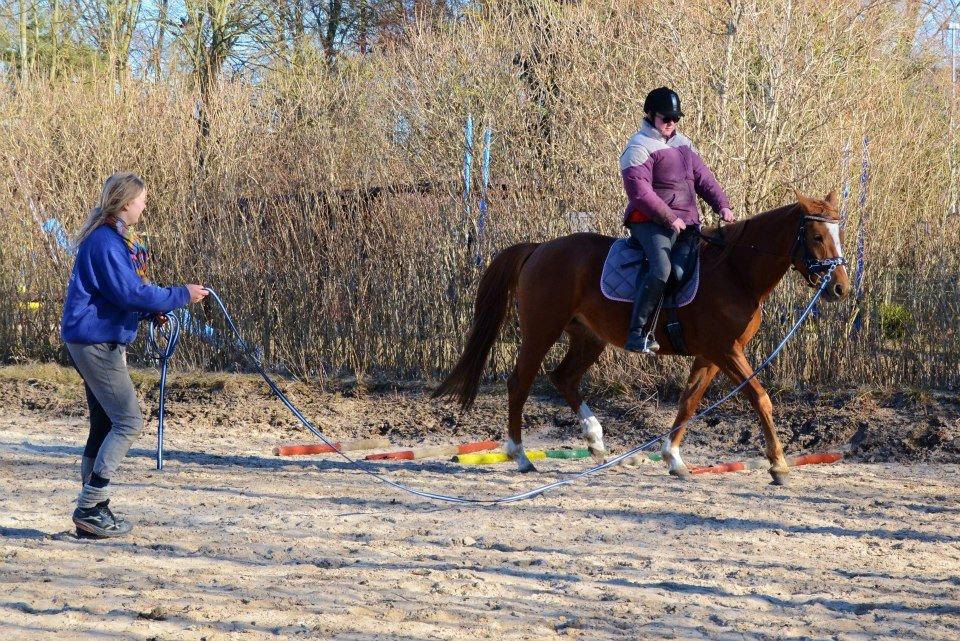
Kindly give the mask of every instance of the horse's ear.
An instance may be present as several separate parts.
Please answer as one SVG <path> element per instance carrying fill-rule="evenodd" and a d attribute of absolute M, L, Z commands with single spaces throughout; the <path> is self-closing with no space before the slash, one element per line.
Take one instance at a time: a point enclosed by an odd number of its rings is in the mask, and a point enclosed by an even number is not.
<path fill-rule="evenodd" d="M 839 207 L 839 201 L 838 196 L 836 190 L 832 190 L 825 198 L 824 202 L 829 206 L 831 210 L 836 211 Z"/>
<path fill-rule="evenodd" d="M 805 196 L 798 190 L 795 187 L 793 190 L 798 203 L 806 213 L 813 213 L 816 209 L 816 203 L 811 199 Z"/>

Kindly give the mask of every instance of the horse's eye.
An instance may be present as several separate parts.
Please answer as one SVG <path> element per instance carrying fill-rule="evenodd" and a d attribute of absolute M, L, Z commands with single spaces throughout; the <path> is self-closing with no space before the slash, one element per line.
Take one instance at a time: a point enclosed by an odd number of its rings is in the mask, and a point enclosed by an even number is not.
<path fill-rule="evenodd" d="M 814 236 L 814 240 L 818 242 L 823 242 L 824 237 L 821 235 L 818 234 Z"/>

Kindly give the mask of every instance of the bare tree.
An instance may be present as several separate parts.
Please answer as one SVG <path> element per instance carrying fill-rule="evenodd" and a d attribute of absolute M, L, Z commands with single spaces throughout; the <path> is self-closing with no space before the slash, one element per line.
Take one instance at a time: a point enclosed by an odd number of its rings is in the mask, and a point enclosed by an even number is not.
<path fill-rule="evenodd" d="M 206 154 L 205 147 L 210 133 L 209 104 L 223 69 L 241 39 L 252 32 L 261 19 L 258 3 L 250 1 L 222 0 L 187 0 L 185 4 L 186 14 L 180 20 L 177 38 L 199 90 L 198 123 L 200 134 L 198 154 L 198 166 L 204 167 Z"/>
<path fill-rule="evenodd" d="M 187 0 L 185 4 L 186 14 L 180 21 L 177 37 L 188 62 L 190 70 L 197 82 L 202 95 L 208 95 L 211 88 L 216 85 L 226 63 L 234 54 L 239 41 L 245 36 L 251 34 L 262 19 L 259 3 L 249 0 Z"/>
<path fill-rule="evenodd" d="M 77 0 L 78 16 L 88 38 L 100 51 L 110 72 L 118 77 L 126 74 L 129 69 L 131 46 L 135 32 L 138 28 L 142 4 L 141 0 Z"/>
<path fill-rule="evenodd" d="M 169 0 L 158 0 L 157 5 L 157 15 L 155 23 L 154 34 L 152 42 L 152 50 L 150 56 L 150 67 L 152 67 L 155 79 L 159 82 L 162 78 L 162 74 L 165 42 L 169 23 Z"/>
<path fill-rule="evenodd" d="M 22 80 L 28 79 L 28 71 L 29 67 L 28 60 L 28 43 L 27 36 L 28 32 L 27 28 L 28 20 L 28 3 L 22 0 L 18 4 L 18 38 L 19 48 L 20 76 Z"/>

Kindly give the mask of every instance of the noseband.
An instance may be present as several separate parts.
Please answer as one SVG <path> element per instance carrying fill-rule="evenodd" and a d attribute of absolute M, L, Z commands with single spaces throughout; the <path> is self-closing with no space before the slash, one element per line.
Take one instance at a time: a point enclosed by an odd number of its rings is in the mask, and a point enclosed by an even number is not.
<path fill-rule="evenodd" d="M 842 256 L 820 259 L 816 258 L 810 250 L 806 242 L 806 222 L 815 221 L 831 224 L 840 224 L 837 220 L 811 215 L 804 215 L 800 221 L 796 238 L 790 252 L 791 262 L 791 267 L 801 273 L 808 285 L 814 288 L 818 287 L 823 275 L 839 266 L 847 264 Z M 797 267 L 797 253 L 801 247 L 804 253 L 800 259 L 808 272 L 804 275 Z"/>

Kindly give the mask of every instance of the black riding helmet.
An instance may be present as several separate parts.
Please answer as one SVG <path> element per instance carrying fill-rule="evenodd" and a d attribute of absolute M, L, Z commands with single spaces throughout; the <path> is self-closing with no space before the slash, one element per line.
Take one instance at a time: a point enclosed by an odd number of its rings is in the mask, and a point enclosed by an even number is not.
<path fill-rule="evenodd" d="M 651 91 L 647 96 L 644 102 L 643 108 L 645 113 L 652 115 L 658 113 L 664 116 L 673 116 L 678 118 L 683 116 L 679 95 L 668 87 L 661 87 Z"/>

